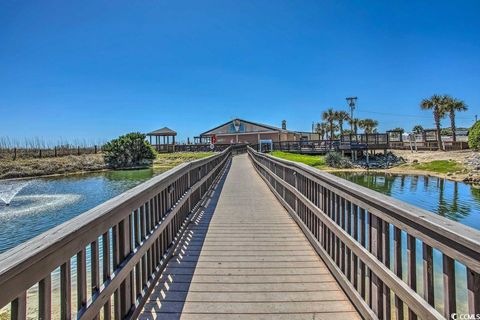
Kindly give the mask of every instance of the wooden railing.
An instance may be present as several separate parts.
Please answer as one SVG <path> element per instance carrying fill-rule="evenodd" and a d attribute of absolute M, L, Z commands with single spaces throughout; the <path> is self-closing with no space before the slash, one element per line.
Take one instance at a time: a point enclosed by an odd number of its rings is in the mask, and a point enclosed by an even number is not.
<path fill-rule="evenodd" d="M 222 151 L 226 149 L 231 146 L 233 145 L 231 144 L 216 144 L 215 143 L 213 151 L 210 144 L 179 144 L 175 145 L 175 151 L 178 152 L 205 152 L 214 151 L 217 152 Z"/>
<path fill-rule="evenodd" d="M 10 304 L 11 319 L 37 318 L 42 319 L 65 319 L 76 318 L 87 319 L 136 318 L 172 253 L 175 244 L 190 220 L 191 213 L 197 210 L 204 196 L 226 168 L 232 153 L 232 147 L 210 157 L 181 165 L 154 178 L 23 244 L 5 253 L 0 256 L 0 309 Z"/>
<path fill-rule="evenodd" d="M 466 226 L 378 193 L 303 164 L 275 158 L 257 152 L 250 147 L 248 151 L 256 169 L 302 229 L 309 240 L 364 318 L 397 319 L 431 319 L 450 318 L 453 313 L 480 315 L 480 232 Z"/>

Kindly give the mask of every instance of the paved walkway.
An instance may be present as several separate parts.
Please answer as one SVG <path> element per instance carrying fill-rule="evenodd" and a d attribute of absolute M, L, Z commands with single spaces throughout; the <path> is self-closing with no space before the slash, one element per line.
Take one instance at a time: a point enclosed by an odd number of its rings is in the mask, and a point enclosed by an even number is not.
<path fill-rule="evenodd" d="M 298 227 L 254 169 L 246 154 L 233 158 L 231 167 L 225 179 L 220 183 L 206 208 L 190 226 L 175 255 L 170 262 L 141 314 L 140 319 L 324 319 L 356 319 L 361 318 Z"/>

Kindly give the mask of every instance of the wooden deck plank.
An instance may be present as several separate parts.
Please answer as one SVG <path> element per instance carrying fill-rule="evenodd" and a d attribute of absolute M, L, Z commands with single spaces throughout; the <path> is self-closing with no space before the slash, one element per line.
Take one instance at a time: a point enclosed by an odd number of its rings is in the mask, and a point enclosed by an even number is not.
<path fill-rule="evenodd" d="M 333 318 L 336 320 L 349 320 L 358 318 L 358 314 L 355 312 L 342 312 L 330 313 L 324 312 L 326 313 L 300 313 L 280 314 L 276 313 L 252 314 L 231 314 L 227 315 L 225 314 L 217 315 L 214 319 L 244 320 L 249 320 L 253 319 L 258 320 L 330 320 Z M 165 313 L 151 314 L 153 313 L 144 313 L 138 318 L 141 320 L 160 319 L 158 320 L 176 320 L 180 319 L 187 320 L 211 320 L 213 315 L 209 314 Z"/>
<path fill-rule="evenodd" d="M 303 292 L 224 292 L 195 292 L 179 291 L 171 292 L 161 301 L 177 301 L 175 302 L 185 301 L 188 293 L 190 302 L 252 302 L 302 302 L 311 301 L 309 302 L 328 301 L 340 301 L 345 300 L 345 296 L 337 291 L 328 291 L 313 291 L 306 294 Z M 149 300 L 159 302 L 152 298 Z"/>
<path fill-rule="evenodd" d="M 208 313 L 213 314 L 217 313 L 222 314 L 277 313 L 301 313 L 308 312 L 312 313 L 331 312 L 349 312 L 354 311 L 353 307 L 345 301 L 329 301 L 303 302 L 243 302 L 222 301 L 218 302 L 196 302 L 190 301 L 187 294 L 187 302 L 177 302 L 163 301 L 160 303 L 151 302 L 145 307 L 151 310 L 158 310 L 164 313 Z"/>
<path fill-rule="evenodd" d="M 192 223 L 156 286 L 142 312 L 140 319 L 226 319 L 360 319 L 355 309 L 298 227 L 254 170 L 246 154 L 234 158 L 226 179 L 216 190 L 212 200 L 199 219 Z"/>

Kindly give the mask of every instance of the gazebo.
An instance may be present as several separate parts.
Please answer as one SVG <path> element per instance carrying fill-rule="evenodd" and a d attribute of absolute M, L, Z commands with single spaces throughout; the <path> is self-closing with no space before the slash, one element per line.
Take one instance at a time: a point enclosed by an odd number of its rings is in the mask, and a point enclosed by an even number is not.
<path fill-rule="evenodd" d="M 146 134 L 150 142 L 158 152 L 175 152 L 175 137 L 177 134 L 177 132 L 167 127 L 163 127 L 163 128 L 150 132 Z M 172 137 L 172 141 L 170 141 L 170 137 Z"/>

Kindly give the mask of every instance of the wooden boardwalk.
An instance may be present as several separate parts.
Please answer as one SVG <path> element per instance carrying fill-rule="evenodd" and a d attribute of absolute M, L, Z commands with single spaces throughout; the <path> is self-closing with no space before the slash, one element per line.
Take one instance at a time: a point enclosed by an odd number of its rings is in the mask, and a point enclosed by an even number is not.
<path fill-rule="evenodd" d="M 246 154 L 233 157 L 231 168 L 215 190 L 207 206 L 190 225 L 141 314 L 139 319 L 327 319 L 355 319 L 360 318 L 355 309 L 301 231 L 256 172 Z"/>

